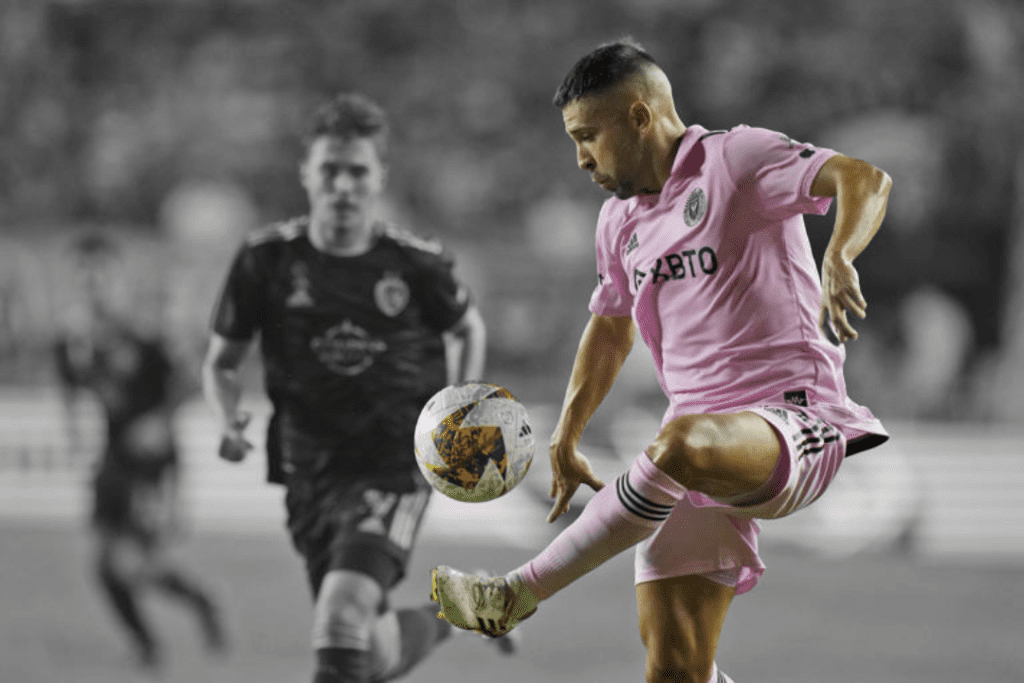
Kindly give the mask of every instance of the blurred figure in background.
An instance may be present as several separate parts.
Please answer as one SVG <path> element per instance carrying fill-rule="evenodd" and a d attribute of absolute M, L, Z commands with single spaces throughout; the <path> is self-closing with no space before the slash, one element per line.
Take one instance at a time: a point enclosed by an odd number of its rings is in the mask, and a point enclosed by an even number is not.
<path fill-rule="evenodd" d="M 413 433 L 419 412 L 430 397 L 447 384 L 479 379 L 484 366 L 485 330 L 481 316 L 452 272 L 453 261 L 436 242 L 423 240 L 378 221 L 375 208 L 385 186 L 386 115 L 379 106 L 361 95 L 344 94 L 322 106 L 313 118 L 300 171 L 311 209 L 307 215 L 254 231 L 239 250 L 214 311 L 212 336 L 203 370 L 204 391 L 223 429 L 219 456 L 239 462 L 251 447 L 243 434 L 250 417 L 240 410 L 239 370 L 258 335 L 273 412 L 266 439 L 270 481 L 286 485 L 287 522 L 294 546 L 304 558 L 314 601 L 312 646 L 316 653 L 315 683 L 360 683 L 389 680 L 407 672 L 451 633 L 432 604 L 395 611 L 388 606 L 388 593 L 402 578 L 432 489 L 422 477 L 414 460 Z M 509 652 L 510 640 L 496 642 Z"/>
<path fill-rule="evenodd" d="M 73 247 L 76 293 L 80 300 L 55 343 L 56 363 L 67 410 L 67 427 L 72 451 L 81 450 L 80 403 L 82 392 L 90 392 L 98 403 L 106 428 L 105 444 L 93 478 L 93 523 L 97 540 L 96 570 L 100 585 L 118 620 L 127 630 L 142 666 L 155 669 L 160 663 L 160 646 L 138 601 L 141 590 L 154 589 L 194 610 L 207 648 L 218 653 L 225 647 L 217 609 L 208 593 L 169 558 L 169 543 L 180 530 L 178 486 L 180 477 L 178 452 L 173 432 L 173 418 L 181 393 L 175 368 L 161 340 L 139 333 L 128 317 L 124 304 L 125 284 L 119 247 L 104 235 L 92 234 L 80 239 Z"/>

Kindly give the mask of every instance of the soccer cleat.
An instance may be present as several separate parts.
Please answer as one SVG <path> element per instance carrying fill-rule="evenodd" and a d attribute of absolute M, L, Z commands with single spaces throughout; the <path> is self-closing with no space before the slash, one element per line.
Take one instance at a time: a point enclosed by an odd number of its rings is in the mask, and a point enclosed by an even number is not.
<path fill-rule="evenodd" d="M 431 599 L 440 605 L 439 617 L 444 619 L 457 628 L 474 631 L 496 638 L 506 635 L 522 620 L 532 615 L 536 610 L 539 601 L 521 581 L 511 581 L 504 577 L 481 577 L 477 575 L 464 573 L 447 566 L 439 566 L 432 570 Z M 508 645 L 514 646 L 513 641 L 508 641 Z"/>

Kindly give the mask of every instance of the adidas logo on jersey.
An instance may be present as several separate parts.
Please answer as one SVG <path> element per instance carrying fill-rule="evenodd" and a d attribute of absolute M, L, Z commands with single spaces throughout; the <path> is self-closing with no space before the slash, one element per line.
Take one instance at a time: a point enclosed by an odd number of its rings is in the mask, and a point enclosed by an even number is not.
<path fill-rule="evenodd" d="M 626 249 L 626 254 L 628 255 L 632 253 L 633 251 L 639 247 L 638 235 L 635 233 L 633 233 L 627 244 Z"/>

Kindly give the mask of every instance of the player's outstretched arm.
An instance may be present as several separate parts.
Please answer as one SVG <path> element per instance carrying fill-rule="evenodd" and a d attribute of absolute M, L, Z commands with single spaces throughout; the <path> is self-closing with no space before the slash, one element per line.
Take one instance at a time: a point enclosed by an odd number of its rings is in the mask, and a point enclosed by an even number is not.
<path fill-rule="evenodd" d="M 248 353 L 252 342 L 232 340 L 213 333 L 202 368 L 202 380 L 204 396 L 214 413 L 221 428 L 220 457 L 233 462 L 241 461 L 253 446 L 245 439 L 244 432 L 251 415 L 240 411 L 241 389 L 239 370 Z"/>
<path fill-rule="evenodd" d="M 838 154 L 826 161 L 811 184 L 811 195 L 820 197 L 831 196 L 836 197 L 837 211 L 834 229 L 823 258 L 821 322 L 824 326 L 826 314 L 831 318 L 840 342 L 856 339 L 858 335 L 847 318 L 847 312 L 851 311 L 862 319 L 866 317 L 866 302 L 861 292 L 858 274 L 852 262 L 866 247 L 879 228 L 884 217 L 892 181 L 885 172 L 866 162 Z"/>
<path fill-rule="evenodd" d="M 552 522 L 568 510 L 570 500 L 582 482 L 597 491 L 604 486 L 594 475 L 586 458 L 577 451 L 577 446 L 586 426 L 610 389 L 632 347 L 634 336 L 634 326 L 631 318 L 593 315 L 584 330 L 577 352 L 558 423 L 553 433 L 550 448 L 552 483 L 550 494 L 555 500 L 547 521 Z"/>
<path fill-rule="evenodd" d="M 477 381 L 483 378 L 485 364 L 486 342 L 486 328 L 485 323 L 478 309 L 471 305 L 460 320 L 443 334 L 444 342 L 448 350 L 448 384 L 455 384 L 468 381 Z"/>

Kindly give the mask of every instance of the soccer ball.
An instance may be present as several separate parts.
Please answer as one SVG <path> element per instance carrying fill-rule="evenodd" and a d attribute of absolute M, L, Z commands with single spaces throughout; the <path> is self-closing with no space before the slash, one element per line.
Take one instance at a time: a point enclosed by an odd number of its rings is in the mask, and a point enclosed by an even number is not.
<path fill-rule="evenodd" d="M 464 383 L 446 387 L 438 392 L 426 403 L 419 416 L 415 430 L 415 451 L 418 464 L 425 477 L 438 491 L 455 500 L 466 502 L 486 502 L 507 493 L 523 479 L 532 461 L 534 449 L 534 438 L 525 407 L 507 390 L 497 385 L 484 383 Z"/>

